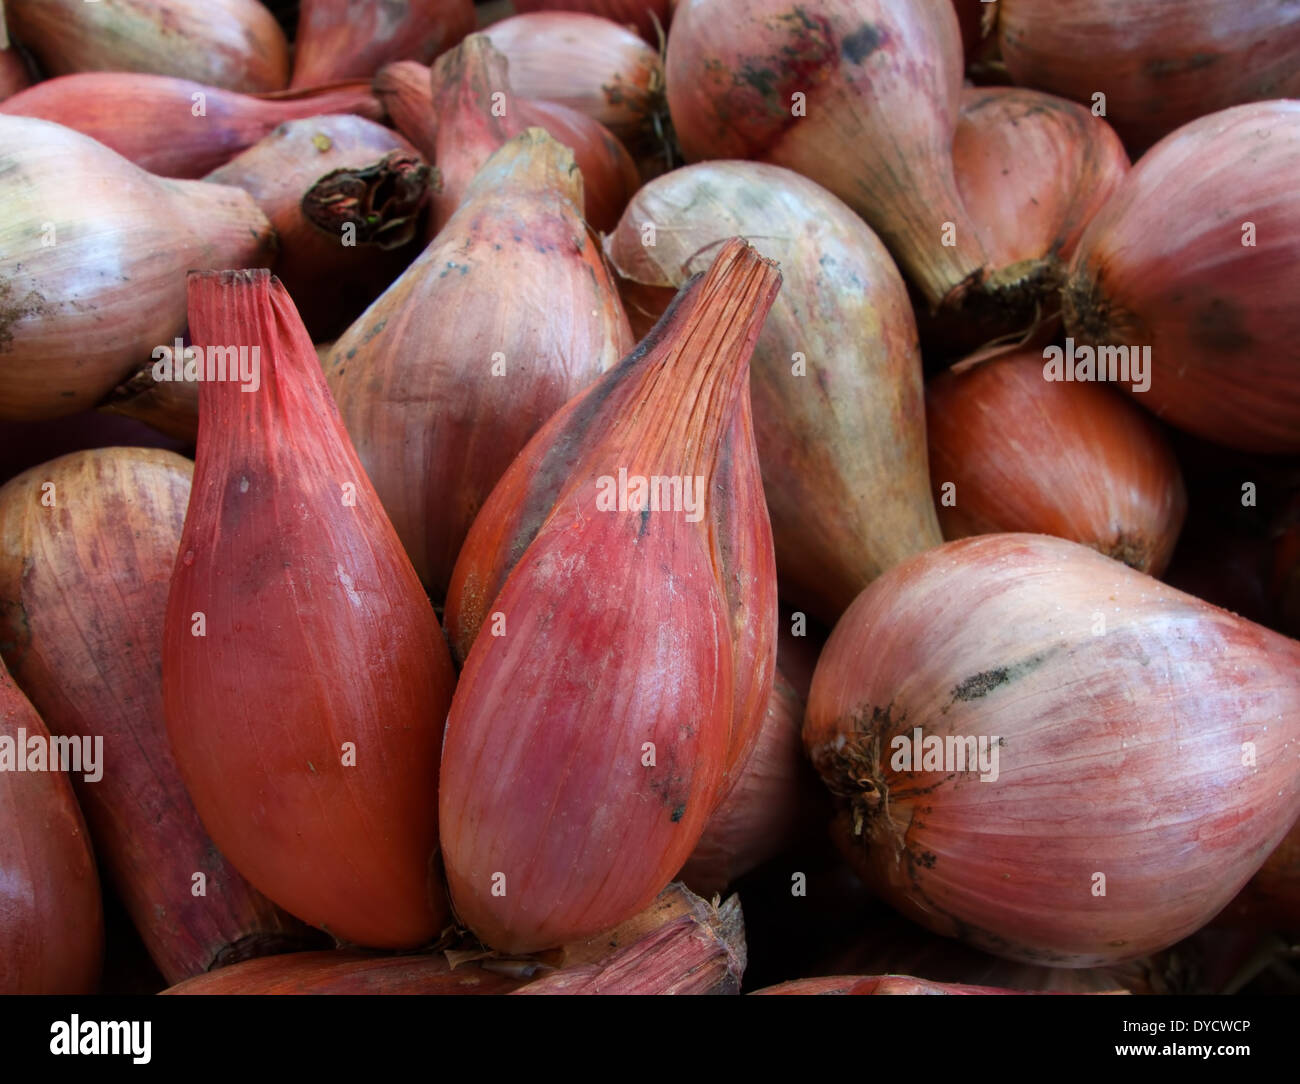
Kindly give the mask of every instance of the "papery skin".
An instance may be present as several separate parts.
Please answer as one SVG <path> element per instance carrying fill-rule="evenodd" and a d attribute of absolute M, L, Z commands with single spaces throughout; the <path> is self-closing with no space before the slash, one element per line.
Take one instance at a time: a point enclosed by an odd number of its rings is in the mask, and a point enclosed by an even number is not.
<path fill-rule="evenodd" d="M 213 847 L 181 782 L 164 728 L 161 680 L 163 622 L 169 585 L 189 496 L 193 463 L 164 450 L 116 447 L 69 454 L 27 471 L 0 488 L 0 647 L 15 679 L 21 683 L 55 734 L 103 740 L 102 778 L 87 783 L 77 774 L 71 780 L 93 832 L 100 861 L 165 980 L 175 983 L 231 959 L 286 949 L 306 940 L 306 931 L 253 890 Z M 195 873 L 203 873 L 205 895 L 193 895 Z M 53 486 L 54 505 L 43 504 L 46 483 Z"/>
<path fill-rule="evenodd" d="M 371 947 L 411 947 L 432 939 L 446 921 L 447 907 L 437 875 L 436 795 L 440 741 L 454 676 L 437 620 L 353 449 L 326 389 L 315 352 L 283 288 L 263 270 L 190 276 L 190 325 L 196 344 L 259 345 L 261 388 L 246 394 L 238 383 L 204 381 L 193 493 L 168 600 L 163 665 L 166 722 L 182 776 L 215 843 L 253 885 L 290 912 L 342 939 Z M 192 635 L 197 612 L 205 615 L 205 636 Z M 345 762 L 352 742 L 355 764 Z"/>
<path fill-rule="evenodd" d="M 634 141 L 646 136 L 663 95 L 664 69 L 657 51 L 628 29 L 600 16 L 564 11 L 545 11 L 516 15 L 485 27 L 482 31 L 509 60 L 510 77 L 515 93 L 524 98 L 548 100 L 581 112 L 604 125 L 620 139 Z"/>
<path fill-rule="evenodd" d="M 69 75 L 47 80 L 3 102 L 0 113 L 50 120 L 88 135 L 155 175 L 188 179 L 200 178 L 263 138 L 281 123 L 326 114 L 354 113 L 376 122 L 384 118 L 383 108 L 365 82 L 340 83 L 308 90 L 253 96 L 170 76 L 112 72 Z"/>
<path fill-rule="evenodd" d="M 464 204 L 440 235 L 392 286 L 335 342 L 326 374 L 352 440 L 415 567 L 436 598 L 443 596 L 464 537 L 491 489 L 532 434 L 571 397 L 613 366 L 632 343 L 629 328 L 598 244 L 580 218 L 581 180 L 569 152 L 540 130 L 532 128 L 503 147 L 484 168 Z"/>
<path fill-rule="evenodd" d="M 1070 98 L 1091 107 L 1096 93 L 1104 93 L 1107 118 L 1137 153 L 1183 124 L 1217 110 L 1254 100 L 1300 95 L 1300 66 L 1295 62 L 1300 43 L 1300 3 L 1290 0 L 1267 3 L 1225 3 L 1209 0 L 999 0 L 997 29 L 1003 60 L 1016 82 Z"/>
<path fill-rule="evenodd" d="M 675 130 L 687 159 L 748 158 L 791 168 L 830 190 L 868 221 L 933 308 L 959 298 L 987 262 L 977 232 L 963 206 L 955 184 L 951 151 L 962 81 L 962 54 L 958 23 L 950 0 L 915 0 L 907 5 L 880 0 L 822 0 L 795 6 L 787 0 L 682 0 L 676 11 L 666 59 L 668 101 Z M 795 93 L 805 94 L 806 115 L 793 115 Z M 717 20 L 725 15 L 729 25 L 725 38 L 716 34 Z M 947 223 L 954 228 L 953 246 L 942 244 Z"/>
<path fill-rule="evenodd" d="M 556 11 L 579 12 L 599 16 L 621 25 L 633 25 L 644 40 L 658 48 L 662 34 L 667 35 L 671 19 L 673 0 L 516 0 L 513 6 L 517 12 Z"/>
<path fill-rule="evenodd" d="M 90 408 L 163 344 L 170 344 L 185 327 L 184 273 L 189 269 L 233 262 L 254 264 L 269 259 L 274 239 L 270 225 L 247 192 L 221 186 L 155 178 L 90 138 L 47 121 L 0 116 L 0 197 L 0 420 L 52 418 Z"/>
<path fill-rule="evenodd" d="M 161 992 L 165 995 L 438 995 L 505 994 L 521 986 L 528 979 L 496 974 L 470 961 L 452 969 L 443 955 L 377 956 L 351 951 L 320 951 L 288 954 L 249 961 L 193 978 Z"/>
<path fill-rule="evenodd" d="M 605 248 L 622 281 L 629 313 L 656 319 L 674 290 L 705 265 L 725 237 L 743 235 L 782 266 L 784 286 L 766 323 L 751 365 L 751 389 L 757 441 L 784 596 L 831 625 L 861 590 L 887 567 L 942 540 L 928 491 L 921 364 L 915 324 L 904 284 L 883 245 L 852 211 L 824 189 L 787 169 L 751 162 L 713 161 L 685 167 L 651 181 L 636 194 Z M 656 225 L 653 247 L 642 243 L 645 222 Z M 804 358 L 804 375 L 793 372 L 798 356 Z"/>
<path fill-rule="evenodd" d="M 291 295 L 313 340 L 331 339 L 341 332 L 402 272 L 415 254 L 414 243 L 432 179 L 431 169 L 408 142 L 388 128 L 357 116 L 323 116 L 283 123 L 248 150 L 204 178 L 210 182 L 243 188 L 253 196 L 276 230 L 279 242 L 274 271 Z M 328 231 L 309 212 L 320 182 L 337 171 L 347 171 L 354 189 L 387 194 L 385 204 L 340 210 Z M 345 244 L 344 221 L 352 225 L 351 244 Z M 330 183 L 339 188 L 337 175 Z"/>
<path fill-rule="evenodd" d="M 667 922 L 630 945 L 615 950 L 596 963 L 572 966 L 541 976 L 514 992 L 520 995 L 702 995 L 738 993 L 747 962 L 744 925 L 739 896 L 732 896 L 718 907 L 691 895 L 692 910 Z"/>
<path fill-rule="evenodd" d="M 54 76 L 83 71 L 130 71 L 179 76 L 246 93 L 282 90 L 289 79 L 289 44 L 273 15 L 257 0 L 112 0 L 88 3 L 84 0 L 5 0 L 9 31 L 34 54 L 44 70 Z"/>
<path fill-rule="evenodd" d="M 1231 448 L 1271 454 L 1300 453 L 1300 223 L 1300 101 L 1276 101 L 1244 105 L 1199 119 L 1172 134 L 1145 154 L 1086 229 L 1072 260 L 1063 294 L 1066 332 L 1082 343 L 1151 347 L 1150 388 L 1134 398 L 1173 426 Z M 1255 246 L 1244 245 L 1246 224 L 1253 224 Z"/>
<path fill-rule="evenodd" d="M 1107 122 L 1076 103 L 1025 88 L 969 87 L 962 91 L 962 106 L 953 144 L 955 176 L 959 194 L 977 229 L 990 261 L 983 288 L 999 293 L 1031 289 L 1040 282 L 1051 288 L 1059 284 L 1062 262 L 1069 259 L 1085 227 L 1128 172 L 1129 161 L 1121 140 Z"/>
<path fill-rule="evenodd" d="M 0 994 L 92 994 L 98 984 L 104 939 L 99 883 L 85 825 L 67 776 L 61 771 L 0 771 Z M 0 734 L 17 744 L 21 728 L 28 742 L 34 737 L 42 740 L 49 751 L 49 734 L 39 716 L 0 662 Z"/>
<path fill-rule="evenodd" d="M 1187 512 L 1187 496 L 1178 462 L 1158 426 L 1131 401 L 1112 388 L 1092 383 L 1045 380 L 1042 352 L 1029 349 L 989 360 L 958 373 L 951 370 L 933 379 L 927 387 L 927 427 L 935 504 L 948 541 L 976 534 L 1019 532 L 1050 534 L 1087 545 L 1142 572 L 1159 577 L 1167 568 Z M 954 485 L 946 501 L 944 486 Z"/>
<path fill-rule="evenodd" d="M 485 579 L 506 563 L 494 542 L 513 528 L 531 536 L 488 607 L 507 622 L 504 636 L 486 626 L 467 657 L 448 723 L 440 804 L 447 877 L 458 914 L 486 943 L 506 951 L 530 951 L 596 932 L 643 908 L 681 866 L 730 781 L 725 774 L 757 735 L 757 715 L 748 734 L 738 724 L 740 702 L 766 703 L 775 648 L 775 577 L 762 569 L 764 523 L 740 471 L 754 453 L 723 442 L 745 398 L 746 364 L 780 275 L 739 242 L 731 243 L 646 342 L 617 369 L 555 416 L 530 443 L 498 486 L 479 520 L 487 536 L 467 539 L 448 603 L 449 616 L 490 597 Z M 710 478 L 709 499 L 747 512 L 748 532 L 688 520 L 683 512 L 613 513 L 597 509 L 598 478 L 625 466 L 632 473 Z M 766 645 L 766 687 L 745 689 L 749 674 L 735 667 L 738 620 Z M 771 581 L 771 588 L 736 592 L 748 605 L 743 614 L 728 606 L 727 550 L 754 552 L 736 571 Z M 497 782 L 485 784 L 475 765 L 498 764 Z M 734 493 L 717 474 L 726 459 L 732 459 Z M 505 876 L 505 894 L 492 893 L 496 872 Z M 654 746 L 655 764 L 643 764 L 647 741 Z M 752 605 L 770 596 L 770 617 Z M 714 511 L 724 523 L 734 513 Z"/>
<path fill-rule="evenodd" d="M 370 77 L 387 62 L 410 59 L 427 64 L 474 29 L 476 18 L 472 0 L 405 0 L 399 4 L 374 2 L 370 0 L 302 0 L 296 37 L 292 87 L 306 87 L 338 79 Z"/>
<path fill-rule="evenodd" d="M 820 659 L 805 718 L 804 745 L 841 807 L 833 827 L 838 843 L 873 890 L 925 927 L 1014 960 L 1080 968 L 1137 957 L 1172 944 L 1207 922 L 1261 865 L 1300 812 L 1300 644 L 1183 594 L 1077 544 L 1040 535 L 1006 534 L 958 540 L 900 565 L 867 589 L 840 621 Z M 924 735 L 1000 737 L 998 779 L 984 783 L 975 772 L 909 772 L 892 768 L 895 735 L 910 739 L 918 726 Z M 1105 896 L 1096 893 L 1097 872 L 1105 875 Z"/>

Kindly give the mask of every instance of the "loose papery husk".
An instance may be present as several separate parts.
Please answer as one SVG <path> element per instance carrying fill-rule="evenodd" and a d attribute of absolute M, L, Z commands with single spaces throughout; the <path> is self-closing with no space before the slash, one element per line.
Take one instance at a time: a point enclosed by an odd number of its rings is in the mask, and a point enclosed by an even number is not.
<path fill-rule="evenodd" d="M 80 0 L 5 0 L 9 31 L 33 53 L 47 73 L 55 76 L 84 71 L 139 72 L 187 77 L 216 86 L 247 93 L 282 90 L 289 79 L 289 46 L 285 35 L 267 8 L 257 0 L 112 0 L 103 3 Z"/>
<path fill-rule="evenodd" d="M 594 963 L 572 965 L 542 976 L 513 992 L 522 995 L 702 995 L 739 993 L 747 961 L 743 916 L 739 897 L 733 895 L 719 905 L 686 893 L 691 909 L 669 920 L 632 943 L 612 951 Z"/>
<path fill-rule="evenodd" d="M 4 887 L 4 920 L 0 925 L 0 994 L 92 994 L 98 982 L 103 952 L 104 930 L 98 877 L 86 827 L 67 776 L 59 770 L 5 770 L 0 775 L 0 882 Z M 25 757 L 34 741 L 51 756 L 50 736 L 39 716 L 0 662 L 0 737 L 14 745 L 13 754 Z"/>
<path fill-rule="evenodd" d="M 1016 532 L 1051 534 L 1087 545 L 1142 572 L 1161 577 L 1168 565 L 1187 512 L 1187 497 L 1177 460 L 1156 423 L 1116 389 L 1092 383 L 1047 380 L 1040 351 L 1022 351 L 985 361 L 960 373 L 949 371 L 932 380 L 927 387 L 927 426 L 934 497 L 946 540 L 978 534 Z"/>
<path fill-rule="evenodd" d="M 258 95 L 243 94 L 183 79 L 157 75 L 113 72 L 77 74 L 46 80 L 0 104 L 0 113 L 53 121 L 88 135 L 155 175 L 188 179 L 201 178 L 260 140 L 282 123 L 327 114 L 355 114 L 377 122 L 385 118 L 383 107 L 366 81 L 342 82 L 314 88 Z"/>
<path fill-rule="evenodd" d="M 163 652 L 163 688 L 167 729 L 182 776 L 214 843 L 253 885 L 291 913 L 345 941 L 376 948 L 409 948 L 430 941 L 449 916 L 437 869 L 436 794 L 441 736 L 454 676 L 438 622 L 347 436 L 324 382 L 317 355 L 283 287 L 264 270 L 194 273 L 189 278 L 190 324 L 196 345 L 259 348 L 258 384 L 203 379 L 194 486 L 169 593 Z"/>
<path fill-rule="evenodd" d="M 1175 427 L 1227 447 L 1269 454 L 1300 453 L 1300 296 L 1300 111 L 1300 101 L 1273 101 L 1240 106 L 1196 120 L 1168 136 L 1143 156 L 1084 232 L 1070 264 L 1062 297 L 1066 333 L 1084 345 L 1140 348 L 1150 351 L 1148 390 L 1135 394 L 1136 400 Z"/>
<path fill-rule="evenodd" d="M 946 544 L 897 567 L 868 588 L 838 624 L 819 661 L 805 719 L 804 744 L 839 805 L 833 834 L 869 885 L 900 912 L 928 928 L 1012 959 L 1055 966 L 1088 967 L 1143 956 L 1173 943 L 1208 922 L 1265 861 L 1300 812 L 1300 644 L 1174 590 L 1078 544 L 1039 535 L 987 535 Z M 918 727 L 924 737 L 968 736 L 997 744 L 997 779 L 961 769 L 909 771 L 895 738 L 909 748 Z"/>
<path fill-rule="evenodd" d="M 390 61 L 410 60 L 428 63 L 473 30 L 476 22 L 473 0 L 409 0 L 399 5 L 352 0 L 301 0 L 295 45 L 292 87 L 304 87 L 340 79 L 369 77 Z"/>
<path fill-rule="evenodd" d="M 212 845 L 181 782 L 164 730 L 160 679 L 163 623 L 168 587 L 190 491 L 193 463 L 164 450 L 117 447 L 73 453 L 29 470 L 0 488 L 0 647 L 11 670 L 56 734 L 103 742 L 102 778 L 92 783 L 73 776 L 102 863 L 159 970 L 168 982 L 177 982 L 234 959 L 311 944 L 310 932 L 251 889 Z"/>
<path fill-rule="evenodd" d="M 447 604 L 448 635 L 466 660 L 448 723 L 441 794 L 444 857 L 456 911 L 484 942 L 504 951 L 530 951 L 596 932 L 643 908 L 687 859 L 713 810 L 736 780 L 753 745 L 770 692 L 775 651 L 775 578 L 749 419 L 747 361 L 780 282 L 777 269 L 737 240 L 725 245 L 709 274 L 692 282 L 648 339 L 617 368 L 551 418 L 506 472 L 470 532 L 455 571 Z M 620 469 L 637 476 L 706 479 L 708 497 L 696 523 L 682 511 L 610 512 L 597 507 L 597 494 Z M 501 765 L 498 785 L 488 786 L 469 769 L 485 757 Z M 571 749 L 565 764 L 523 750 Z M 507 895 L 491 892 L 492 871 L 506 871 Z M 544 822 L 534 815 L 539 805 L 556 810 Z"/>
<path fill-rule="evenodd" d="M 155 178 L 92 139 L 50 122 L 0 115 L 0 198 L 0 420 L 51 418 L 88 409 L 100 401 L 160 345 L 170 344 L 186 326 L 184 276 L 187 269 L 231 263 L 269 262 L 275 240 L 270 224 L 247 192 L 214 184 Z"/>
<path fill-rule="evenodd" d="M 725 994 L 738 992 L 746 962 L 743 916 L 736 896 L 719 905 L 707 903 L 678 884 L 672 884 L 643 912 L 587 943 L 578 942 L 539 958 L 507 958 L 488 952 L 449 950 L 431 955 L 380 956 L 350 951 L 299 953 L 252 961 L 190 980 L 163 992 L 167 994 L 397 994 L 422 995 L 527 993 L 532 994 Z"/>
<path fill-rule="evenodd" d="M 761 163 L 716 161 L 689 166 L 653 180 L 636 194 L 614 233 L 606 239 L 606 250 L 620 278 L 629 314 L 642 321 L 657 319 L 675 290 L 710 261 L 721 241 L 741 234 L 782 266 L 784 287 L 767 320 L 750 368 L 754 423 L 784 598 L 831 625 L 862 589 L 885 569 L 942 541 L 928 487 L 921 363 L 914 320 L 903 282 L 883 245 L 850 209 L 818 185 L 790 171 Z"/>
<path fill-rule="evenodd" d="M 244 188 L 255 198 L 277 233 L 279 244 L 274 270 L 292 297 L 313 339 L 332 339 L 348 326 L 403 271 L 413 256 L 435 174 L 427 163 L 402 137 L 382 126 L 356 116 L 323 116 L 284 123 L 249 149 L 205 178 L 209 182 Z"/>
<path fill-rule="evenodd" d="M 437 600 L 442 598 L 466 533 L 499 478 L 536 430 L 568 400 L 613 366 L 632 343 L 616 290 L 597 243 L 581 219 L 582 184 L 571 154 L 540 129 L 531 129 L 502 146 L 479 173 L 463 205 L 434 242 L 336 342 L 325 372 L 352 440 L 417 571 Z"/>

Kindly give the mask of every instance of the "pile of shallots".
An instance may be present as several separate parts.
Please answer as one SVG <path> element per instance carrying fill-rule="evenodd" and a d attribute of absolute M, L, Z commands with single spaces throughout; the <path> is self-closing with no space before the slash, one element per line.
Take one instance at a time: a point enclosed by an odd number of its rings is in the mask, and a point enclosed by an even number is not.
<path fill-rule="evenodd" d="M 299 0 L 2 0 L 0 26 L 0 993 L 711 993 L 1296 992 L 1300 985 L 1300 411 L 1300 5 L 1193 0 L 754 0 Z"/>

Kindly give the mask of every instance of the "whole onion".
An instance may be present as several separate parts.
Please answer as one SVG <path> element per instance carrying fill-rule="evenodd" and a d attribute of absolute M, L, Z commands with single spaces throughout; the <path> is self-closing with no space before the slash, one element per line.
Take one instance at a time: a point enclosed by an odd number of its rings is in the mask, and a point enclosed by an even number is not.
<path fill-rule="evenodd" d="M 709 273 L 693 280 L 644 344 L 554 415 L 523 449 L 491 493 L 460 551 L 447 599 L 447 635 L 465 661 L 447 724 L 439 805 L 444 860 L 456 913 L 487 943 L 505 952 L 529 952 L 598 932 L 644 908 L 683 865 L 753 750 L 771 691 L 777 610 L 775 571 L 750 419 L 747 385 L 749 356 L 781 282 L 777 268 L 738 238 L 723 246 Z M 480 770 L 486 762 L 498 765 L 489 780 Z"/>
<path fill-rule="evenodd" d="M 1073 102 L 1028 89 L 1001 87 L 965 88 L 953 146 L 956 186 L 986 250 L 988 263 L 982 289 L 992 296 L 1006 327 L 985 328 L 985 342 L 999 332 L 1023 328 L 1048 310 L 1055 312 L 1063 264 L 1070 257 L 1084 229 L 1128 171 L 1129 161 L 1120 139 L 1105 121 Z"/>
<path fill-rule="evenodd" d="M 747 158 L 789 167 L 827 188 L 866 219 L 933 307 L 958 298 L 987 262 L 978 233 L 963 205 L 954 180 L 952 152 L 962 78 L 961 40 L 951 0 L 814 0 L 791 9 L 786 0 L 682 0 L 676 11 L 666 57 L 668 100 L 674 127 L 686 159 Z M 726 35 L 718 35 L 719 18 L 727 21 Z"/>
<path fill-rule="evenodd" d="M 1067 334 L 1086 345 L 1127 346 L 1149 351 L 1149 389 L 1136 394 L 1140 402 L 1175 426 L 1229 447 L 1268 453 L 1300 452 L 1300 236 L 1300 101 L 1272 101 L 1240 106 L 1196 120 L 1161 141 L 1138 162 L 1086 229 L 1071 262 L 1063 298 Z"/>
<path fill-rule="evenodd" d="M 258 0 L 66 0 L 5 0 L 9 31 L 33 54 L 51 76 L 86 71 L 142 72 L 183 77 L 216 86 L 249 93 L 281 90 L 289 79 L 289 48 L 284 33 L 269 10 Z"/>
<path fill-rule="evenodd" d="M 664 72 L 658 53 L 627 28 L 599 16 L 567 11 L 542 11 L 509 17 L 482 30 L 509 60 L 509 73 L 514 92 L 524 98 L 549 100 L 582 112 L 601 123 L 617 136 L 634 144 L 647 137 L 662 101 Z"/>
<path fill-rule="evenodd" d="M 247 192 L 217 184 L 156 178 L 92 139 L 57 124 L 23 117 L 0 116 L 0 419 L 37 419 L 73 413 L 93 406 L 160 346 L 170 344 L 186 325 L 184 273 L 189 269 L 236 262 L 257 264 L 269 258 L 274 236 L 269 223 Z"/>
<path fill-rule="evenodd" d="M 286 910 L 344 940 L 375 947 L 414 947 L 435 937 L 448 918 L 445 896 L 436 872 L 438 755 L 455 675 L 438 621 L 353 449 L 325 384 L 317 355 L 282 285 L 263 268 L 246 271 L 191 273 L 188 279 L 190 325 L 197 349 L 206 348 L 207 377 L 199 382 L 201 418 L 193 485 L 168 595 L 162 650 L 163 702 L 167 731 L 180 774 L 214 843 L 249 882 Z M 231 353 L 239 354 L 241 380 L 223 377 Z"/>
<path fill-rule="evenodd" d="M 1019 351 L 934 378 L 927 387 L 927 428 L 934 495 L 945 539 L 1000 532 L 1044 533 L 1080 542 L 1140 570 L 1159 577 L 1167 566 L 1186 513 L 1187 499 L 1177 461 L 1155 422 L 1117 391 L 1094 383 L 1046 381 L 1041 351 Z"/>
<path fill-rule="evenodd" d="M 1137 957 L 1173 943 L 1206 923 L 1260 867 L 1300 813 L 1300 644 L 1183 594 L 1075 543 L 1038 535 L 1008 534 L 954 541 L 896 567 L 866 589 L 837 625 L 819 661 L 805 719 L 804 744 L 839 805 L 833 833 L 872 889 L 904 914 L 933 930 L 1016 960 L 1078 967 Z"/>
<path fill-rule="evenodd" d="M 999 0 L 997 15 L 1001 54 L 1014 81 L 1100 108 L 1130 144 L 1140 150 L 1179 126 L 1211 112 L 1245 102 L 1300 95 L 1300 6 L 1292 2 L 1223 2 L 1219 0 Z"/>

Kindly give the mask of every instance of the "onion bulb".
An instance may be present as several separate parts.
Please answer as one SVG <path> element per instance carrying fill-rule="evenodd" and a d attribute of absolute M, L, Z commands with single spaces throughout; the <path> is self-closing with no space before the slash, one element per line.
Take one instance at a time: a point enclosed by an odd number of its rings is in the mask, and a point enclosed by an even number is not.
<path fill-rule="evenodd" d="M 895 567 L 866 589 L 837 625 L 819 661 L 805 717 L 804 745 L 839 805 L 833 834 L 869 885 L 903 914 L 931 929 L 1015 960 L 1081 968 L 1140 956 L 1172 944 L 1208 922 L 1258 869 L 1300 814 L 1300 644 L 1197 600 L 1078 544 L 1041 535 L 1005 534 L 954 541 Z"/>
<path fill-rule="evenodd" d="M 289 44 L 271 12 L 258 0 L 4 0 L 9 31 L 30 50 L 47 73 L 55 76 L 84 71 L 139 72 L 183 77 L 227 89 L 251 93 L 284 89 L 289 79 Z"/>
<path fill-rule="evenodd" d="M 269 259 L 274 237 L 269 223 L 248 193 L 219 185 L 155 178 L 92 139 L 48 121 L 0 115 L 0 420 L 40 419 L 74 413 L 93 406 L 161 346 L 170 345 L 185 327 L 184 275 L 188 269 L 228 263 L 256 263 Z"/>
<path fill-rule="evenodd" d="M 931 381 L 927 388 L 927 428 L 934 495 L 946 539 L 986 533 L 1025 532 L 1049 534 L 1079 542 L 1151 575 L 1160 576 L 1168 565 L 1186 513 L 1187 499 L 1178 463 L 1156 424 L 1120 392 L 1097 384 L 1046 380 L 1041 351 L 1022 351 L 989 360 L 958 373 L 951 370 Z"/>
<path fill-rule="evenodd" d="M 1201 118 L 1176 131 L 1144 155 L 1085 230 L 1069 267 L 1063 298 L 1066 333 L 1084 345 L 1107 347 L 1110 368 L 1142 362 L 1150 385 L 1135 398 L 1172 425 L 1228 447 L 1279 455 L 1300 451 L 1300 236 L 1300 101 L 1272 101 L 1240 106 Z"/>

